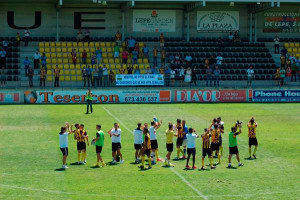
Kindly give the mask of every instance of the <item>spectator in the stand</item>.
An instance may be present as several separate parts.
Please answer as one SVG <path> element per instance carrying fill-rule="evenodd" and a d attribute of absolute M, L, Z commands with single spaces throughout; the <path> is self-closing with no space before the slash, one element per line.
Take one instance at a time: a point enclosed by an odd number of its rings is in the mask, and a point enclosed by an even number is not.
<path fill-rule="evenodd" d="M 157 65 L 153 65 L 152 69 L 151 70 L 152 74 L 158 74 L 158 70 L 156 66 Z"/>
<path fill-rule="evenodd" d="M 6 67 L 6 55 L 7 55 L 6 51 L 2 48 L 0 51 L 0 67 Z"/>
<path fill-rule="evenodd" d="M 43 66 L 42 66 L 40 70 L 40 87 L 45 87 L 46 73 L 46 71 Z"/>
<path fill-rule="evenodd" d="M 146 74 L 152 74 L 152 71 L 150 67 L 147 67 L 147 69 L 145 71 Z"/>
<path fill-rule="evenodd" d="M 168 62 L 172 65 L 174 65 L 175 59 L 174 55 L 172 54 L 168 54 Z"/>
<path fill-rule="evenodd" d="M 284 82 L 286 71 L 284 67 L 283 66 L 280 70 L 280 79 L 281 81 L 280 86 L 283 86 L 284 84 Z"/>
<path fill-rule="evenodd" d="M 93 75 L 92 82 L 92 86 L 95 87 L 96 87 L 97 81 L 98 83 L 98 73 L 99 69 L 97 68 L 96 67 L 93 71 L 92 77 Z"/>
<path fill-rule="evenodd" d="M 230 32 L 228 38 L 230 42 L 233 42 L 234 37 L 232 33 L 233 32 Z"/>
<path fill-rule="evenodd" d="M 296 65 L 298 68 L 297 72 L 298 74 L 298 79 L 300 83 L 300 59 L 297 55 L 296 60 Z"/>
<path fill-rule="evenodd" d="M 190 67 L 189 67 L 186 69 L 184 81 L 185 82 L 190 84 L 191 83 L 192 75 L 192 71 Z"/>
<path fill-rule="evenodd" d="M 79 31 L 77 33 L 77 42 L 81 42 L 82 40 L 82 31 L 80 28 Z"/>
<path fill-rule="evenodd" d="M 122 38 L 122 36 L 118 30 L 115 36 L 116 44 L 119 46 L 121 46 L 122 42 L 121 44 Z"/>
<path fill-rule="evenodd" d="M 138 65 L 134 71 L 134 74 L 141 74 L 141 72 L 139 67 Z"/>
<path fill-rule="evenodd" d="M 286 68 L 289 67 L 291 67 L 291 60 L 288 58 L 287 57 L 286 64 Z"/>
<path fill-rule="evenodd" d="M 289 65 L 286 69 L 286 81 L 287 81 L 291 80 L 292 72 L 291 68 Z"/>
<path fill-rule="evenodd" d="M 216 66 L 218 66 L 219 70 L 221 68 L 223 60 L 223 58 L 221 54 L 220 52 L 216 58 Z"/>
<path fill-rule="evenodd" d="M 92 77 L 93 70 L 90 66 L 89 64 L 86 69 L 87 79 L 88 87 L 90 87 L 90 85 Z"/>
<path fill-rule="evenodd" d="M 209 66 L 209 57 L 207 57 L 204 62 L 205 69 L 206 68 L 210 67 Z"/>
<path fill-rule="evenodd" d="M 122 66 L 119 70 L 119 72 L 117 73 L 122 74 L 126 74 L 126 69 Z"/>
<path fill-rule="evenodd" d="M 8 45 L 9 47 L 9 43 L 5 38 L 2 42 L 2 46 L 5 51 L 7 51 Z"/>
<path fill-rule="evenodd" d="M 115 75 L 113 71 L 111 70 L 110 69 L 109 75 L 110 85 L 113 85 L 115 81 Z"/>
<path fill-rule="evenodd" d="M 234 36 L 234 42 L 241 42 L 241 41 L 238 31 L 235 31 Z"/>
<path fill-rule="evenodd" d="M 97 86 L 101 86 L 102 88 L 103 76 L 103 70 L 100 65 L 99 67 L 98 65 L 98 73 Z"/>
<path fill-rule="evenodd" d="M 212 82 L 213 70 L 209 67 L 211 66 L 207 66 L 206 73 L 206 87 L 210 87 L 208 86 L 212 87 Z"/>
<path fill-rule="evenodd" d="M 85 49 L 84 49 L 82 53 L 82 57 L 81 55 L 82 59 L 82 63 L 85 64 L 87 63 L 87 53 Z"/>
<path fill-rule="evenodd" d="M 179 78 L 180 86 L 183 86 L 183 83 L 185 74 L 185 70 L 183 66 L 181 64 L 181 66 L 178 71 L 179 72 L 178 75 L 179 73 Z"/>
<path fill-rule="evenodd" d="M 153 50 L 153 64 L 156 65 L 157 65 L 157 61 L 158 51 L 156 47 L 156 45 Z"/>
<path fill-rule="evenodd" d="M 117 58 L 119 58 L 120 52 L 120 48 L 118 44 L 116 46 L 115 44 L 114 51 L 114 56 L 115 60 Z"/>
<path fill-rule="evenodd" d="M 1 88 L 5 87 L 6 83 L 6 71 L 4 66 L 1 66 L 0 71 L 0 80 Z"/>
<path fill-rule="evenodd" d="M 162 32 L 159 39 L 160 43 L 160 47 L 161 49 L 164 48 L 165 39 L 163 34 Z"/>
<path fill-rule="evenodd" d="M 133 65 L 131 63 L 127 68 L 127 72 L 128 74 L 132 74 L 133 72 Z"/>
<path fill-rule="evenodd" d="M 126 48 L 122 53 L 122 62 L 123 64 L 127 64 L 127 62 L 129 54 Z"/>
<path fill-rule="evenodd" d="M 93 55 L 91 57 L 91 63 L 92 65 L 97 64 L 97 60 L 96 55 L 94 52 Z"/>
<path fill-rule="evenodd" d="M 45 70 L 47 73 L 47 58 L 44 52 L 41 57 L 41 62 L 42 66 Z"/>
<path fill-rule="evenodd" d="M 170 85 L 170 75 L 171 71 L 167 65 L 166 68 L 164 72 L 165 76 L 164 79 L 165 77 L 165 84 L 168 88 Z"/>
<path fill-rule="evenodd" d="M 164 48 L 161 48 L 161 64 L 165 64 L 166 52 Z"/>
<path fill-rule="evenodd" d="M 189 54 L 187 54 L 185 58 L 185 60 L 188 68 L 189 66 L 191 69 L 192 65 L 192 56 Z"/>
<path fill-rule="evenodd" d="M 30 34 L 30 30 L 29 32 L 28 27 L 24 32 L 24 39 L 25 45 L 23 46 L 28 46 L 28 44 L 31 32 Z"/>
<path fill-rule="evenodd" d="M 41 55 L 38 49 L 33 55 L 34 65 L 34 69 L 38 69 L 39 68 L 40 58 L 41 60 Z"/>
<path fill-rule="evenodd" d="M 76 65 L 77 59 L 77 54 L 76 49 L 73 49 L 71 53 L 72 59 L 73 64 Z"/>
<path fill-rule="evenodd" d="M 58 65 L 56 65 L 56 68 L 54 70 L 54 75 L 55 79 L 54 83 L 54 87 L 59 87 L 59 83 L 60 69 L 59 70 Z"/>
<path fill-rule="evenodd" d="M 175 57 L 174 64 L 177 68 L 180 64 L 181 62 L 180 54 L 176 54 Z"/>
<path fill-rule="evenodd" d="M 109 77 L 108 70 L 106 66 L 104 66 L 102 72 L 103 70 L 103 86 L 104 86 L 108 87 L 109 85 Z"/>
<path fill-rule="evenodd" d="M 145 58 L 149 59 L 149 48 L 145 45 L 147 44 L 144 44 L 143 51 L 143 58 Z"/>
<path fill-rule="evenodd" d="M 29 59 L 27 58 L 29 57 L 25 57 L 25 60 L 23 62 L 25 69 L 25 76 L 28 76 L 28 70 L 30 66 L 30 62 L 31 63 Z"/>
<path fill-rule="evenodd" d="M 19 33 L 17 33 L 16 36 L 16 45 L 19 46 L 21 41 L 21 38 Z"/>
<path fill-rule="evenodd" d="M 247 71 L 248 80 L 247 81 L 247 87 L 252 87 L 252 82 L 254 74 L 253 66 L 251 64 Z"/>
<path fill-rule="evenodd" d="M 97 59 L 97 63 L 98 65 L 101 64 L 102 56 L 102 50 L 99 48 L 97 48 L 96 53 L 95 51 Z"/>
<path fill-rule="evenodd" d="M 128 42 L 129 52 L 130 55 L 133 51 L 135 46 L 135 44 L 136 42 L 134 38 L 132 36 Z"/>
<path fill-rule="evenodd" d="M 219 87 L 220 73 L 221 73 L 219 68 L 218 65 L 217 65 L 214 70 L 213 74 L 214 78 L 214 87 Z"/>
<path fill-rule="evenodd" d="M 138 51 L 134 50 L 132 53 L 132 62 L 133 64 L 137 64 L 138 56 Z"/>
<path fill-rule="evenodd" d="M 283 53 L 282 55 L 281 53 L 280 60 L 281 64 L 281 68 L 285 68 L 286 62 L 286 58 Z"/>
<path fill-rule="evenodd" d="M 85 32 L 85 36 L 84 41 L 86 42 L 90 42 L 90 32 L 88 28 L 86 28 Z"/>
<path fill-rule="evenodd" d="M 29 86 L 29 87 L 33 87 L 33 79 L 34 71 L 32 67 L 29 67 L 28 72 Z"/>
<path fill-rule="evenodd" d="M 281 49 L 281 53 L 286 59 L 287 52 L 288 52 L 286 48 L 284 46 L 282 50 Z"/>
<path fill-rule="evenodd" d="M 136 51 L 139 58 L 140 47 L 139 49 L 139 44 L 137 42 L 134 48 L 134 51 Z"/>
<path fill-rule="evenodd" d="M 276 70 L 275 77 L 275 84 L 278 86 L 280 86 L 281 82 L 280 75 L 280 69 L 279 66 Z"/>
<path fill-rule="evenodd" d="M 170 78 L 171 82 L 170 80 L 171 86 L 175 86 L 175 81 L 176 71 L 175 70 L 171 68 L 170 71 Z"/>
<path fill-rule="evenodd" d="M 165 70 L 163 64 L 159 69 L 159 74 L 164 75 L 165 74 Z"/>
<path fill-rule="evenodd" d="M 212 70 L 214 69 L 216 61 L 215 57 L 212 55 L 211 56 L 209 60 L 209 65 Z"/>
<path fill-rule="evenodd" d="M 276 35 L 274 39 L 274 54 L 279 54 L 279 46 L 280 42 L 279 44 L 280 40 L 277 35 Z"/>

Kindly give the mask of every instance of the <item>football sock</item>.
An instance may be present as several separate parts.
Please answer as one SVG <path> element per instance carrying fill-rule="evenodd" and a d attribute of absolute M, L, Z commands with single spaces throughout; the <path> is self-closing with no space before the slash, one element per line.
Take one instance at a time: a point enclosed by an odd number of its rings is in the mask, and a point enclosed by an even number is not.
<path fill-rule="evenodd" d="M 183 153 L 184 151 L 184 157 L 186 154 L 186 148 L 184 148 Z"/>
<path fill-rule="evenodd" d="M 78 153 L 78 162 L 82 161 L 80 160 L 81 154 L 82 153 Z"/>
<path fill-rule="evenodd" d="M 251 147 L 249 147 L 249 155 L 251 158 Z"/>
<path fill-rule="evenodd" d="M 223 146 L 220 146 L 221 156 L 223 156 Z"/>
<path fill-rule="evenodd" d="M 142 165 L 140 166 L 144 167 L 145 165 L 145 156 L 142 156 Z"/>
<path fill-rule="evenodd" d="M 180 148 L 177 148 L 177 158 L 179 158 L 180 150 Z"/>
<path fill-rule="evenodd" d="M 151 158 L 148 158 L 149 167 L 153 167 L 152 166 Z"/>
<path fill-rule="evenodd" d="M 185 155 L 183 150 L 181 148 L 180 151 L 183 155 L 184 156 Z"/>
<path fill-rule="evenodd" d="M 104 161 L 102 161 L 102 167 L 106 166 L 105 165 Z"/>
<path fill-rule="evenodd" d="M 159 159 L 158 152 L 158 150 L 156 150 L 155 152 L 155 156 L 158 160 Z"/>
<path fill-rule="evenodd" d="M 96 166 L 99 166 L 99 161 L 97 161 Z"/>
<path fill-rule="evenodd" d="M 218 155 L 218 162 L 221 163 L 221 156 L 219 152 Z"/>
<path fill-rule="evenodd" d="M 204 167 L 204 159 L 202 159 L 202 167 Z"/>
<path fill-rule="evenodd" d="M 86 152 L 82 152 L 81 158 L 81 162 L 82 160 L 84 163 L 85 157 Z"/>
<path fill-rule="evenodd" d="M 255 146 L 254 151 L 253 155 L 254 154 L 255 155 L 257 150 L 257 146 Z"/>
<path fill-rule="evenodd" d="M 213 158 L 211 157 L 209 158 L 210 162 L 210 166 L 213 166 Z"/>

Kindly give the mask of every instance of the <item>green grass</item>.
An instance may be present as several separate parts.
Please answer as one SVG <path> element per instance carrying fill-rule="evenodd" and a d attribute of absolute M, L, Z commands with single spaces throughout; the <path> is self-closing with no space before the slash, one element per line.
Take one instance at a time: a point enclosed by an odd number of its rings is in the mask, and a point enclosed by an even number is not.
<path fill-rule="evenodd" d="M 165 105 L 146 104 L 142 105 L 94 105 L 94 115 L 84 115 L 85 105 L 10 105 L 0 106 L 0 199 L 125 199 L 202 199 L 199 193 L 210 199 L 297 199 L 300 188 L 299 184 L 300 176 L 300 130 L 299 126 L 300 114 L 300 104 L 171 104 Z M 224 154 L 221 165 L 215 170 L 200 171 L 196 170 L 184 171 L 185 161 L 174 161 L 174 170 L 162 167 L 162 163 L 155 165 L 151 170 L 141 171 L 137 165 L 131 164 L 134 160 L 133 135 L 126 129 L 133 130 L 138 122 L 150 122 L 154 114 L 164 122 L 158 132 L 159 148 L 159 155 L 164 159 L 166 153 L 164 133 L 167 127 L 167 122 L 174 122 L 178 118 L 186 119 L 188 126 L 194 127 L 200 134 L 204 128 L 208 127 L 213 117 L 221 116 L 225 124 L 225 133 L 223 137 Z M 76 143 L 71 135 L 69 139 L 69 152 L 68 163 L 70 168 L 65 171 L 54 171 L 61 167 L 61 154 L 58 144 L 58 133 L 60 128 L 66 121 L 73 123 L 84 123 L 91 139 L 95 136 L 95 124 L 100 123 L 105 131 L 111 128 L 114 122 L 119 122 L 122 130 L 122 151 L 126 163 L 97 169 L 90 168 L 95 164 L 96 157 L 94 147 L 90 146 L 87 150 L 87 164 L 83 166 L 69 165 L 77 161 Z M 259 146 L 257 153 L 257 160 L 244 160 L 248 157 L 247 132 L 245 125 L 238 141 L 241 159 L 245 166 L 235 169 L 227 169 L 228 145 L 228 133 L 232 124 L 238 119 L 246 122 L 254 115 L 259 124 L 257 131 Z M 106 162 L 111 161 L 111 141 L 106 133 L 105 144 L 102 155 Z M 197 142 L 197 152 L 196 163 L 199 168 L 201 164 L 201 143 L 199 138 Z M 234 157 L 232 165 L 237 166 L 237 162 Z M 188 184 L 193 185 L 194 191 Z"/>

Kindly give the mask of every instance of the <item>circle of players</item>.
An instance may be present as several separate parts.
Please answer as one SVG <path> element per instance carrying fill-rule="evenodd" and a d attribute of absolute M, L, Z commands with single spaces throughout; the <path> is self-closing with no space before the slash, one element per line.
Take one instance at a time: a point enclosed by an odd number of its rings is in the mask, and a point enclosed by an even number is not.
<path fill-rule="evenodd" d="M 221 156 L 223 156 L 222 136 L 224 133 L 224 123 L 220 117 L 214 119 L 208 128 L 205 128 L 203 134 L 198 135 L 194 129 L 186 125 L 186 121 L 178 119 L 176 124 L 168 123 L 168 128 L 165 133 L 166 135 L 166 145 L 167 153 L 164 161 L 158 155 L 157 129 L 161 127 L 163 121 L 159 121 L 155 115 L 149 127 L 148 123 L 142 124 L 138 123 L 136 128 L 133 132 L 134 137 L 135 163 L 137 164 L 141 163 L 140 168 L 145 170 L 145 158 L 147 157 L 149 170 L 159 161 L 164 162 L 165 166 L 170 167 L 174 166 L 171 162 L 171 155 L 174 148 L 173 137 L 177 137 L 176 144 L 176 156 L 173 160 L 186 160 L 186 169 L 196 169 L 195 163 L 196 157 L 196 139 L 200 137 L 202 140 L 202 165 L 201 170 L 204 170 L 204 161 L 206 156 L 208 156 L 211 169 L 215 169 L 217 165 L 221 164 Z M 62 168 L 64 169 L 68 168 L 66 162 L 68 154 L 68 135 L 74 133 L 74 139 L 77 140 L 78 160 L 77 164 L 86 164 L 86 145 L 90 146 L 88 135 L 84 128 L 84 124 L 75 124 L 75 130 L 73 130 L 73 126 L 66 122 L 65 126 L 61 127 L 61 131 L 59 134 L 59 139 L 60 149 L 63 155 L 63 164 Z M 112 144 L 112 160 L 110 164 L 125 163 L 121 151 L 121 130 L 118 123 L 114 123 L 114 127 L 107 132 L 111 138 Z M 240 161 L 237 143 L 237 136 L 242 133 L 242 122 L 238 120 L 231 128 L 231 132 L 229 134 L 229 145 L 228 168 L 232 168 L 231 161 L 232 155 L 235 154 L 238 162 L 238 166 L 244 166 Z M 252 116 L 247 125 L 248 129 L 249 147 L 249 159 L 256 159 L 256 153 L 258 144 L 256 136 L 257 123 Z M 103 167 L 106 165 L 101 156 L 102 149 L 104 145 L 104 133 L 101 129 L 101 125 L 99 123 L 96 127 L 96 136 L 91 142 L 95 147 L 97 158 L 95 167 L 100 167 L 99 162 Z M 215 165 L 213 162 L 213 157 L 219 159 Z M 253 155 L 251 153 L 251 146 L 255 146 Z M 188 164 L 192 155 L 192 167 Z"/>

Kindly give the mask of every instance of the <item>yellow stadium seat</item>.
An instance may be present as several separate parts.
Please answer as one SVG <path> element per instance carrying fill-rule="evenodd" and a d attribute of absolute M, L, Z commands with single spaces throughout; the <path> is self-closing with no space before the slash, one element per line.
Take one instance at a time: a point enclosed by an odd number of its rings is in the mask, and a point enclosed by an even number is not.
<path fill-rule="evenodd" d="M 44 46 L 47 47 L 51 46 L 50 45 L 49 42 L 44 42 Z"/>
<path fill-rule="evenodd" d="M 109 61 L 107 58 L 104 58 L 103 61 L 103 63 L 107 64 Z"/>
<path fill-rule="evenodd" d="M 143 63 L 149 63 L 148 59 L 146 58 L 144 58 L 143 61 Z"/>
<path fill-rule="evenodd" d="M 111 42 L 111 46 L 113 47 L 116 46 L 116 42 Z"/>
<path fill-rule="evenodd" d="M 62 64 L 58 64 L 58 67 L 61 71 L 63 69 L 63 65 Z"/>
<path fill-rule="evenodd" d="M 67 48 L 62 48 L 62 52 L 64 53 L 67 52 Z"/>
<path fill-rule="evenodd" d="M 146 63 L 148 64 L 145 64 L 145 68 L 146 70 L 149 66 L 150 68 L 150 64 Z"/>
<path fill-rule="evenodd" d="M 50 48 L 46 47 L 48 48 L 45 48 L 45 52 L 48 53 L 50 52 Z"/>
<path fill-rule="evenodd" d="M 139 68 L 142 69 L 146 68 L 145 67 L 144 64 L 139 64 Z"/>
<path fill-rule="evenodd" d="M 67 45 L 67 43 L 65 42 L 61 42 L 61 47 L 66 47 Z"/>
<path fill-rule="evenodd" d="M 144 62 L 143 61 L 140 57 L 138 60 L 139 65 L 140 64 Z"/>
<path fill-rule="evenodd" d="M 45 49 L 43 48 L 39 48 L 39 51 L 42 53 L 46 52 L 45 51 Z"/>
<path fill-rule="evenodd" d="M 76 81 L 76 79 L 77 81 L 76 76 L 71 76 L 71 81 Z"/>
<path fill-rule="evenodd" d="M 94 48 L 90 48 L 90 52 L 94 53 L 95 51 L 95 49 Z"/>
<path fill-rule="evenodd" d="M 95 47 L 97 47 L 95 48 L 100 47 L 100 42 L 95 42 Z"/>
<path fill-rule="evenodd" d="M 70 73 L 71 75 L 75 75 L 76 74 L 75 70 L 71 70 Z"/>
<path fill-rule="evenodd" d="M 121 68 L 121 64 L 116 64 L 116 69 L 120 69 Z"/>
<path fill-rule="evenodd" d="M 70 75 L 70 70 L 66 70 L 65 68 L 64 73 L 66 75 Z"/>
<path fill-rule="evenodd" d="M 141 47 L 139 48 L 144 47 L 144 43 L 143 42 L 139 42 L 139 47 Z"/>
<path fill-rule="evenodd" d="M 51 59 L 49 58 L 47 58 L 46 61 L 47 63 L 51 63 Z"/>
<path fill-rule="evenodd" d="M 62 56 L 63 54 L 63 58 L 68 58 L 69 57 L 69 53 L 63 53 Z"/>
<path fill-rule="evenodd" d="M 127 62 L 129 64 L 133 63 L 132 62 L 132 59 L 128 59 Z"/>
<path fill-rule="evenodd" d="M 47 81 L 52 81 L 52 79 L 53 81 L 52 76 L 47 76 Z"/>
<path fill-rule="evenodd" d="M 78 47 L 83 47 L 83 42 L 78 42 Z"/>
<path fill-rule="evenodd" d="M 141 69 L 141 73 L 144 74 L 146 73 L 146 70 L 145 69 Z"/>
<path fill-rule="evenodd" d="M 78 46 L 77 42 L 73 42 L 72 45 L 73 47 L 77 47 Z"/>
<path fill-rule="evenodd" d="M 64 69 L 69 69 L 69 64 L 64 64 Z"/>
<path fill-rule="evenodd" d="M 87 61 L 88 64 L 91 64 L 91 59 L 88 58 Z"/>
<path fill-rule="evenodd" d="M 62 51 L 62 49 L 60 48 L 56 48 L 56 52 L 59 53 L 63 52 Z"/>
<path fill-rule="evenodd" d="M 120 63 L 120 59 L 118 58 L 116 58 L 114 59 L 116 64 L 119 64 Z"/>
<path fill-rule="evenodd" d="M 90 52 L 90 48 L 83 48 L 87 51 L 85 52 Z"/>
<path fill-rule="evenodd" d="M 56 58 L 52 58 L 51 61 L 51 63 L 56 63 Z"/>
<path fill-rule="evenodd" d="M 89 43 L 88 42 L 84 42 L 83 45 L 84 47 L 88 47 L 89 45 Z"/>
<path fill-rule="evenodd" d="M 123 52 L 123 48 L 121 48 L 123 47 L 119 48 L 121 54 Z"/>
<path fill-rule="evenodd" d="M 52 64 L 51 67 L 51 69 L 55 69 L 56 68 L 56 64 Z"/>
<path fill-rule="evenodd" d="M 50 46 L 53 47 L 55 47 L 55 42 L 50 42 Z"/>
<path fill-rule="evenodd" d="M 58 58 L 57 61 L 58 64 L 62 64 L 63 63 L 61 58 Z"/>
<path fill-rule="evenodd" d="M 103 53 L 108 51 L 105 49 L 107 48 L 101 48 L 101 49 Z"/>
<path fill-rule="evenodd" d="M 67 42 L 67 47 L 72 47 L 72 45 L 73 47 L 72 42 Z"/>
<path fill-rule="evenodd" d="M 102 53 L 102 57 L 105 58 L 109 57 L 108 56 L 108 54 L 106 53 Z"/>
<path fill-rule="evenodd" d="M 44 47 L 44 42 L 39 42 L 39 48 Z"/>
<path fill-rule="evenodd" d="M 86 64 L 82 64 L 81 67 L 81 69 L 86 68 L 88 66 Z"/>
<path fill-rule="evenodd" d="M 55 42 L 55 46 L 57 47 L 61 47 L 61 42 Z"/>
<path fill-rule="evenodd" d="M 289 43 L 284 43 L 284 47 L 288 48 L 289 47 Z"/>
<path fill-rule="evenodd" d="M 298 51 L 298 49 L 297 48 L 293 48 L 293 53 L 297 53 Z"/>
<path fill-rule="evenodd" d="M 94 42 L 90 42 L 89 45 L 89 47 L 95 47 L 95 43 Z"/>
<path fill-rule="evenodd" d="M 111 43 L 109 42 L 105 42 L 105 46 L 108 47 L 112 46 L 111 45 Z"/>
<path fill-rule="evenodd" d="M 77 81 L 82 81 L 83 80 L 82 76 L 77 76 Z"/>
<path fill-rule="evenodd" d="M 52 56 L 50 53 L 45 53 L 45 55 L 48 59 L 49 58 Z"/>
<path fill-rule="evenodd" d="M 80 47 L 79 50 L 80 53 L 83 52 L 84 48 Z"/>
<path fill-rule="evenodd" d="M 70 64 L 69 68 L 70 66 L 70 69 L 75 69 L 75 65 L 74 64 Z"/>
<path fill-rule="evenodd" d="M 105 47 L 105 42 L 100 42 L 100 46 L 103 47 Z"/>
<path fill-rule="evenodd" d="M 292 52 L 292 48 L 287 48 L 288 52 L 292 53 L 290 52 Z"/>
<path fill-rule="evenodd" d="M 71 80 L 70 76 L 65 76 L 65 81 L 70 81 Z"/>
<path fill-rule="evenodd" d="M 108 47 L 106 48 L 107 52 L 112 52 L 112 48 L 110 47 Z"/>
<path fill-rule="evenodd" d="M 54 47 L 55 48 L 51 48 L 51 53 L 56 53 L 56 48 Z"/>
<path fill-rule="evenodd" d="M 110 65 L 110 69 L 115 69 L 116 67 L 117 66 L 113 63 L 111 64 Z"/>
<path fill-rule="evenodd" d="M 63 61 L 64 64 L 68 64 L 69 62 L 68 58 L 64 58 Z"/>
<path fill-rule="evenodd" d="M 58 58 L 62 58 L 62 53 L 57 53 L 59 54 L 55 54 Z"/>
<path fill-rule="evenodd" d="M 108 58 L 112 58 L 113 57 L 113 53 L 108 53 Z"/>
<path fill-rule="evenodd" d="M 75 68 L 76 66 L 76 69 L 81 69 L 81 65 L 80 64 L 76 64 Z"/>
<path fill-rule="evenodd" d="M 79 75 L 83 74 L 82 73 L 81 70 L 76 70 L 76 74 Z"/>
<path fill-rule="evenodd" d="M 71 53 L 73 49 L 74 48 L 67 48 L 67 52 Z"/>
<path fill-rule="evenodd" d="M 289 47 L 295 47 L 295 44 L 293 43 L 289 43 Z"/>
<path fill-rule="evenodd" d="M 50 75 L 52 75 L 53 74 L 52 70 L 48 70 L 47 69 L 47 74 Z M 51 67 L 49 68 L 51 69 Z"/>
<path fill-rule="evenodd" d="M 64 81 L 64 76 L 60 76 L 59 79 L 60 81 Z"/>
<path fill-rule="evenodd" d="M 295 43 L 295 47 L 299 48 L 300 47 L 299 43 Z"/>

